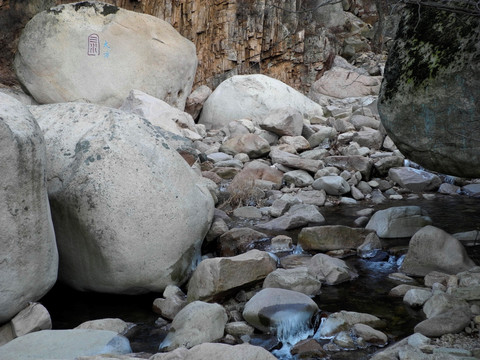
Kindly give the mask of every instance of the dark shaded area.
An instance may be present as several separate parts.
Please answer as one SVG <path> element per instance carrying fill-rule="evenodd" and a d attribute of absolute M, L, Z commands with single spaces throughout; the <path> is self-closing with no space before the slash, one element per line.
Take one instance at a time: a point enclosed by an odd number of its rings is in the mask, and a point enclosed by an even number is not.
<path fill-rule="evenodd" d="M 120 9 L 116 6 L 107 4 L 100 5 L 100 6 L 103 10 L 99 13 L 105 16 L 106 16 L 110 14 L 115 14 Z M 88 1 L 84 1 L 74 4 L 74 8 L 76 12 L 77 11 L 81 9 L 81 8 L 90 7 L 94 8 L 97 13 L 97 4 Z"/>
<path fill-rule="evenodd" d="M 475 44 L 471 42 L 466 44 L 458 41 L 471 35 L 473 23 L 465 21 L 465 15 L 447 11 L 442 11 L 432 7 L 420 7 L 410 4 L 405 7 L 408 11 L 408 16 L 403 16 L 397 30 L 396 38 L 401 40 L 391 48 L 386 65 L 385 78 L 384 84 L 385 88 L 383 100 L 390 100 L 397 93 L 397 89 L 404 84 L 411 82 L 415 88 L 423 86 L 427 80 L 436 77 L 440 69 L 454 66 L 460 68 L 467 66 L 469 61 L 461 55 L 475 53 Z M 436 56 L 435 62 L 421 50 L 427 49 Z M 411 59 L 408 63 L 405 59 Z M 470 17 L 474 17 L 473 13 Z"/>

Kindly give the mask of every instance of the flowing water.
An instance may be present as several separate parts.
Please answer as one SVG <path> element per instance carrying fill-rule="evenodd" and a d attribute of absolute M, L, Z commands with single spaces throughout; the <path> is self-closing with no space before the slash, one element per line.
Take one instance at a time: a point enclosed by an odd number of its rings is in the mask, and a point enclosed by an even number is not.
<path fill-rule="evenodd" d="M 359 277 L 353 281 L 333 286 L 323 285 L 321 294 L 314 298 L 321 310 L 321 317 L 333 312 L 344 310 L 368 313 L 385 320 L 387 326 L 383 330 L 389 338 L 389 343 L 394 342 L 413 333 L 413 328 L 422 318 L 421 312 L 403 304 L 402 299 L 389 297 L 387 292 L 400 283 L 388 278 L 389 273 L 397 272 L 401 253 L 380 252 L 374 258 L 366 260 L 353 256 L 344 259 L 359 272 Z M 120 318 L 128 322 L 139 324 L 129 336 L 134 351 L 155 353 L 166 334 L 155 326 L 156 315 L 152 311 L 153 300 L 162 294 L 149 294 L 138 296 L 130 296 L 83 293 L 72 290 L 58 283 L 41 301 L 50 312 L 54 329 L 63 329 L 72 328 L 85 321 L 109 317 Z M 374 206 L 376 210 L 394 206 L 417 205 L 426 211 L 433 221 L 433 225 L 441 228 L 450 233 L 478 230 L 480 226 L 480 199 L 457 196 L 443 196 L 439 195 L 432 200 L 423 199 L 396 201 Z M 328 224 L 352 226 L 358 210 L 363 209 L 364 205 L 334 206 L 320 209 Z M 302 328 L 302 334 L 290 330 L 295 326 L 286 322 L 281 330 L 280 335 L 284 344 L 293 343 L 299 338 L 305 338 L 314 333 L 312 328 Z M 368 359 L 377 348 L 368 348 L 362 350 L 329 353 L 332 359 Z M 386 240 L 386 247 L 406 247 L 409 239 Z M 480 246 L 466 249 L 475 262 L 480 265 Z M 274 351 L 278 358 L 288 358 L 288 346 Z M 236 226 L 255 225 L 250 222 L 238 222 Z M 296 241 L 297 230 L 288 234 Z M 257 342 L 264 345 L 270 339 L 266 336 L 266 340 Z M 261 249 L 267 245 L 258 244 Z M 321 340 L 324 344 L 330 340 Z"/>

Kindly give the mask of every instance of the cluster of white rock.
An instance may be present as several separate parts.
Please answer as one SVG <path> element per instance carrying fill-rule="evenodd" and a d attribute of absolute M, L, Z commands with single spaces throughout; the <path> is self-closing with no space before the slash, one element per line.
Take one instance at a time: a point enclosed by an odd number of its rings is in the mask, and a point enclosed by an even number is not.
<path fill-rule="evenodd" d="M 79 330 L 28 332 L 51 328 L 40 305 L 26 305 L 41 298 L 59 278 L 76 289 L 114 293 L 135 294 L 151 291 L 164 292 L 153 307 L 166 321 L 168 334 L 151 360 L 224 358 L 229 359 L 275 359 L 272 354 L 258 346 L 210 343 L 219 340 L 232 344 L 247 343 L 254 332 L 273 332 L 284 342 L 292 331 L 298 333 L 291 354 L 314 352 L 320 358 L 328 351 L 388 344 L 388 336 L 378 330 L 383 322 L 372 315 L 341 311 L 330 315 L 315 332 L 310 323 L 320 309 L 310 297 L 319 294 L 322 284 L 334 285 L 357 278 L 357 271 L 336 256 L 353 250 L 364 258 L 382 247 L 386 238 L 412 237 L 401 271 L 409 275 L 424 276 L 434 271 L 450 274 L 430 288 L 405 293 L 405 302 L 418 306 L 437 299 L 463 320 L 443 333 L 474 329 L 480 310 L 464 302 L 480 299 L 478 284 L 462 282 L 478 273 L 461 244 L 477 234 L 450 235 L 430 225 L 432 221 L 417 207 L 397 207 L 375 212 L 368 206 L 392 200 L 435 197 L 434 191 L 445 194 L 479 194 L 479 183 L 452 185 L 444 177 L 404 165 L 404 158 L 383 130 L 374 105 L 382 78 L 369 76 L 337 56 L 332 69 L 313 85 L 309 98 L 282 83 L 262 75 L 235 76 L 221 83 L 213 93 L 203 86 L 190 95 L 196 62 L 193 46 L 158 19 L 133 14 L 105 4 L 84 2 L 61 6 L 35 16 L 21 37 L 16 65 L 19 78 L 37 101 L 50 104 L 25 106 L 10 95 L 0 93 L 0 152 L 6 165 L 0 183 L 2 242 L 0 253 L 1 286 L 0 303 L 0 334 L 2 359 L 50 358 L 96 360 L 104 353 L 114 353 L 108 358 L 130 359 L 131 348 L 123 334 L 129 325 L 113 320 L 84 324 Z M 358 212 L 357 227 L 325 225 L 321 207 L 365 202 L 365 209 Z M 301 228 L 297 244 L 314 256 L 290 254 L 279 259 L 271 254 L 293 253 L 295 238 L 266 235 Z M 250 220 L 257 228 L 228 228 L 232 218 Z M 75 62 L 51 58 L 58 47 L 75 58 Z M 441 322 L 446 315 L 438 304 L 427 321 Z M 252 249 L 256 241 L 268 240 L 270 252 Z M 200 258 L 203 241 L 216 251 Z M 52 24 L 47 37 L 41 30 L 44 23 Z M 323 347 L 316 340 L 327 338 L 332 342 Z M 227 298 L 232 294 L 244 294 L 239 301 Z M 425 331 L 421 322 L 418 326 L 426 336 L 439 336 Z M 84 25 L 72 28 L 70 21 Z M 186 284 L 186 294 L 178 287 Z M 78 50 L 81 42 L 89 46 Z"/>

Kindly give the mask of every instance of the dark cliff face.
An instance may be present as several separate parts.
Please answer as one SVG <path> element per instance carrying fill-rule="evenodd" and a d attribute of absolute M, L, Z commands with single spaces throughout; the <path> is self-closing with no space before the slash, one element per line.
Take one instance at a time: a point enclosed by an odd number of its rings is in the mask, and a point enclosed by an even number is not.
<path fill-rule="evenodd" d="M 404 155 L 427 168 L 443 173 L 465 177 L 480 177 L 480 167 L 480 96 L 480 17 L 473 14 L 443 10 L 433 7 L 410 5 L 405 8 L 387 63 L 379 100 L 379 110 L 383 124 L 388 133 Z"/>

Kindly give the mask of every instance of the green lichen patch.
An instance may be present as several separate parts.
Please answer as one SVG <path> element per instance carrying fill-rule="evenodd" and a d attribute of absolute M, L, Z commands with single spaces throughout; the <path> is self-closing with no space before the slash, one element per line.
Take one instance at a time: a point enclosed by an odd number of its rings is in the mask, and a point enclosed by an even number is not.
<path fill-rule="evenodd" d="M 478 17 L 450 12 L 429 7 L 419 7 L 415 5 L 408 5 L 397 30 L 396 40 L 386 65 L 383 101 L 391 99 L 399 88 L 406 85 L 412 91 L 425 88 L 431 80 L 445 73 L 451 73 L 459 71 L 472 64 L 479 55 L 476 45 L 480 40 L 480 34 L 478 22 Z"/>

